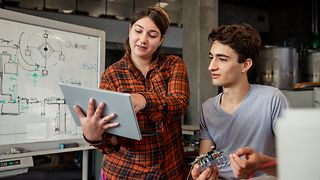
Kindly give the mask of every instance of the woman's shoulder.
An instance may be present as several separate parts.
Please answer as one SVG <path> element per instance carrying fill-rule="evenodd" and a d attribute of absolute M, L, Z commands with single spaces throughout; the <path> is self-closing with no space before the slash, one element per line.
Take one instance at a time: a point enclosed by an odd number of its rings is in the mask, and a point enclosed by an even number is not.
<path fill-rule="evenodd" d="M 167 55 L 167 57 L 166 55 L 164 59 L 167 61 L 174 62 L 182 62 L 182 58 L 176 55 Z"/>
<path fill-rule="evenodd" d="M 127 69 L 128 67 L 128 62 L 126 58 L 124 57 L 123 57 L 117 61 L 109 66 L 108 65 L 107 70 L 109 69 L 116 70 Z"/>
<path fill-rule="evenodd" d="M 183 63 L 183 62 L 182 58 L 176 55 L 165 55 L 167 56 L 160 57 L 160 58 L 158 62 L 158 63 L 160 66 L 167 65 L 171 66 L 178 63 Z"/>
<path fill-rule="evenodd" d="M 128 65 L 127 61 L 124 57 L 122 58 L 116 62 L 108 66 L 104 71 L 103 75 L 104 77 L 109 76 L 114 76 L 122 72 L 127 69 L 128 69 Z"/>
<path fill-rule="evenodd" d="M 185 66 L 184 62 L 183 61 L 179 56 L 173 55 L 168 55 L 163 57 L 159 59 L 158 60 L 157 64 L 159 68 L 159 69 L 164 70 L 169 70 L 169 71 L 173 69 L 171 68 L 181 67 Z"/>

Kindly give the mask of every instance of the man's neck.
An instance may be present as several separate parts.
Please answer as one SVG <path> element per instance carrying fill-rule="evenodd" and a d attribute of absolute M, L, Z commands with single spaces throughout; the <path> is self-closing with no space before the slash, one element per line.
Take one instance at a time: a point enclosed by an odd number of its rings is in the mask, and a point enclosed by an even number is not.
<path fill-rule="evenodd" d="M 246 83 L 242 83 L 235 86 L 229 87 L 225 87 L 223 88 L 223 92 L 220 104 L 221 108 L 225 111 L 231 114 L 236 111 L 236 110 L 240 105 L 243 100 L 247 95 L 250 89 L 250 85 L 247 81 Z"/>

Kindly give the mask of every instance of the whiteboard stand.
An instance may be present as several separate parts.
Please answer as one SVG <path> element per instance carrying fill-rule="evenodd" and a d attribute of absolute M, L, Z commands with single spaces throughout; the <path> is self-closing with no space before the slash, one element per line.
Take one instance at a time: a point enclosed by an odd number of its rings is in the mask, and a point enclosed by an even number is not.
<path fill-rule="evenodd" d="M 89 165 L 88 167 L 89 159 L 89 150 L 91 149 L 95 149 L 95 148 L 87 143 L 82 139 L 77 139 L 79 140 L 72 140 L 73 144 L 75 142 L 79 144 L 79 146 L 77 147 L 68 148 L 60 149 L 58 148 L 60 143 L 72 143 L 68 140 L 69 141 L 60 141 L 62 140 L 56 141 L 37 143 L 29 143 L 25 144 L 9 145 L 0 145 L 0 160 L 7 160 L 21 158 L 30 157 L 40 155 L 45 155 L 62 153 L 78 151 L 82 151 L 82 180 L 88 180 L 88 171 Z M 14 148 L 18 146 L 21 148 L 26 150 L 28 151 L 16 154 L 6 154 L 3 152 L 7 152 L 10 151 L 10 148 Z"/>
<path fill-rule="evenodd" d="M 88 162 L 89 162 L 88 160 L 89 150 L 83 150 L 82 159 L 82 180 L 88 180 Z"/>

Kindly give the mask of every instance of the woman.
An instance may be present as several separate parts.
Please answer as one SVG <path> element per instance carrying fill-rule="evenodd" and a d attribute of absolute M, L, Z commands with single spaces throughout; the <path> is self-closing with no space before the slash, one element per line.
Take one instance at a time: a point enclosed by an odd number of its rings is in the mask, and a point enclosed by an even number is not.
<path fill-rule="evenodd" d="M 159 7 L 151 7 L 135 14 L 131 21 L 129 29 L 129 36 L 125 44 L 126 51 L 124 57 L 117 62 L 107 68 L 101 79 L 100 88 L 103 89 L 121 92 L 130 93 L 141 131 L 150 132 L 147 134 L 142 134 L 143 138 L 139 141 L 113 136 L 107 133 L 107 128 L 115 128 L 119 124 L 111 121 L 117 115 L 113 114 L 101 118 L 101 111 L 104 105 L 100 103 L 96 110 L 94 108 L 94 99 L 89 100 L 89 107 L 87 117 L 83 115 L 79 107 L 74 108 L 81 120 L 84 138 L 98 149 L 104 155 L 102 163 L 101 179 L 185 179 L 186 167 L 182 143 L 181 123 L 181 119 L 187 109 L 189 98 L 189 87 L 186 68 L 183 62 L 179 57 L 173 56 L 162 57 L 159 52 L 166 31 L 169 25 L 169 18 L 166 12 Z"/>

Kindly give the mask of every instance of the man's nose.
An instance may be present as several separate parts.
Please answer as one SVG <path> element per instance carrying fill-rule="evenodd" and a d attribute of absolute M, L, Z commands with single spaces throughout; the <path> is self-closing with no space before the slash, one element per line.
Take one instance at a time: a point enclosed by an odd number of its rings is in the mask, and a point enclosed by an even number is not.
<path fill-rule="evenodd" d="M 210 62 L 209 67 L 208 65 L 208 70 L 211 70 L 209 71 L 217 69 L 216 59 L 215 61 L 214 57 Z"/>

